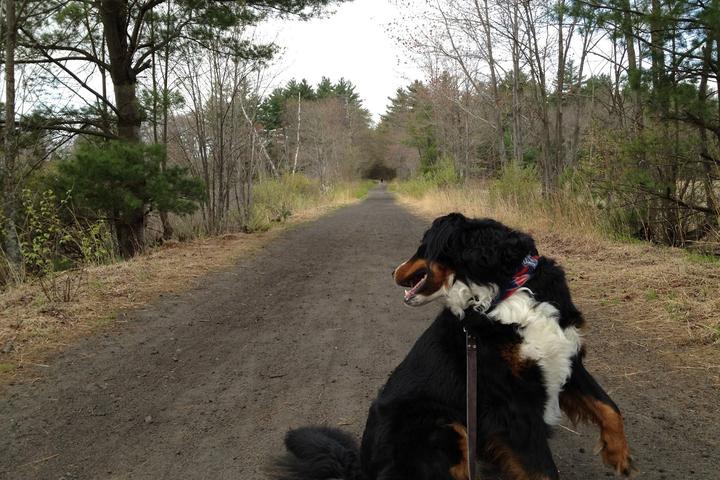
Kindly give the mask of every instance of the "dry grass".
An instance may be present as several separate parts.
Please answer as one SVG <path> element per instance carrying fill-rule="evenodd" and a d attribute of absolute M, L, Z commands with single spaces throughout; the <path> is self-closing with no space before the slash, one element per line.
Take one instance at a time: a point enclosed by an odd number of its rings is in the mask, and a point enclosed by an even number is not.
<path fill-rule="evenodd" d="M 79 338 L 122 321 L 125 311 L 142 306 L 167 293 L 183 291 L 195 285 L 197 279 L 210 272 L 230 267 L 240 258 L 261 247 L 288 227 L 317 217 L 333 208 L 357 200 L 353 195 L 340 195 L 333 198 L 323 205 L 305 209 L 266 232 L 254 234 L 233 234 L 196 240 L 185 243 L 169 242 L 131 260 L 84 269 L 81 287 L 70 302 L 49 302 L 38 283 L 20 285 L 0 294 L 0 386 L 20 375 L 26 376 L 38 367 L 43 368 L 53 352 L 60 350 Z"/>
<path fill-rule="evenodd" d="M 432 189 L 419 199 L 401 196 L 401 200 L 418 213 L 429 218 L 453 211 L 459 211 L 469 216 L 495 218 L 509 225 L 530 232 L 535 238 L 542 254 L 558 259 L 566 268 L 576 301 L 590 318 L 618 318 L 622 328 L 637 332 L 637 337 L 652 344 L 666 354 L 678 358 L 676 363 L 706 368 L 716 377 L 720 375 L 720 298 L 716 293 L 720 280 L 720 262 L 689 254 L 683 250 L 658 246 L 643 242 L 626 242 L 612 239 L 593 223 L 592 212 L 565 210 L 551 204 L 528 209 L 511 200 L 492 198 L 481 183 L 450 189 Z"/>

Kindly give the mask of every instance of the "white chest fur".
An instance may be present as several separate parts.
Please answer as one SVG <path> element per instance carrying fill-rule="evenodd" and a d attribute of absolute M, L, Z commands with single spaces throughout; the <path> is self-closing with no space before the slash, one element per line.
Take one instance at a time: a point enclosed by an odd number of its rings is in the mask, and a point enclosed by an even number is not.
<path fill-rule="evenodd" d="M 580 333 L 575 327 L 561 328 L 559 324 L 559 311 L 549 303 L 536 301 L 529 290 L 522 288 L 496 306 L 487 316 L 504 324 L 517 326 L 522 339 L 520 350 L 521 357 L 536 362 L 541 369 L 548 398 L 545 406 L 544 417 L 545 422 L 550 425 L 557 424 L 561 417 L 559 402 L 559 394 L 570 375 L 572 367 L 571 360 L 580 350 L 582 343 Z M 480 311 L 486 310 L 499 289 L 494 285 L 485 286 L 472 284 L 468 285 L 458 281 L 449 290 L 446 301 L 448 306 L 458 317 L 462 318 L 466 307 L 473 305 Z"/>

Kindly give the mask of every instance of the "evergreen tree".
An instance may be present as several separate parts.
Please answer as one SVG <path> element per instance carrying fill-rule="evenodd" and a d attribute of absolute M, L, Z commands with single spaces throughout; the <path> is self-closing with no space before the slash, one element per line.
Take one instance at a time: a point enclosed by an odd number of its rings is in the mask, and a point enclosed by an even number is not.
<path fill-rule="evenodd" d="M 174 166 L 160 168 L 166 152 L 162 146 L 113 141 L 101 144 L 89 143 L 81 145 L 73 156 L 58 163 L 58 174 L 54 180 L 56 189 L 62 194 L 69 192 L 75 207 L 86 216 L 108 219 L 112 226 L 120 254 L 128 258 L 144 245 L 143 230 L 134 227 L 139 222 L 143 223 L 149 211 L 158 210 L 180 214 L 192 213 L 197 207 L 197 202 L 201 200 L 203 188 L 200 181 L 188 175 L 187 169 Z"/>

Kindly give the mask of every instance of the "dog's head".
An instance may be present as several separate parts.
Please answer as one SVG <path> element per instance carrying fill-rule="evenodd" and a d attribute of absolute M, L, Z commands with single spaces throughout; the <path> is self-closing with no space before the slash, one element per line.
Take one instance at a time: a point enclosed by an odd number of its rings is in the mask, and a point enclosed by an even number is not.
<path fill-rule="evenodd" d="M 496 288 L 509 282 L 526 255 L 537 253 L 533 239 L 529 235 L 512 229 L 492 219 L 470 219 L 459 213 L 453 213 L 434 220 L 431 226 L 424 234 L 420 245 L 414 255 L 395 269 L 393 276 L 396 283 L 406 288 L 404 300 L 407 305 L 418 306 L 449 295 L 453 286 L 458 280 L 466 284 L 487 285 Z"/>

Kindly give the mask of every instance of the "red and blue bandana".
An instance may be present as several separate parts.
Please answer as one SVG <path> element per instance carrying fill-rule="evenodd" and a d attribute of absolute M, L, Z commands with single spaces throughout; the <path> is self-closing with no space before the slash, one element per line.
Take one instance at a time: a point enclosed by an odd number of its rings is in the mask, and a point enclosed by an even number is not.
<path fill-rule="evenodd" d="M 538 265 L 540 257 L 539 255 L 527 255 L 523 260 L 520 269 L 515 273 L 510 281 L 500 293 L 494 298 L 492 305 L 493 307 L 513 294 L 522 287 L 529 281 Z"/>

